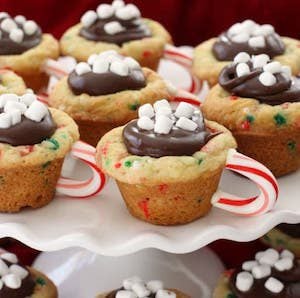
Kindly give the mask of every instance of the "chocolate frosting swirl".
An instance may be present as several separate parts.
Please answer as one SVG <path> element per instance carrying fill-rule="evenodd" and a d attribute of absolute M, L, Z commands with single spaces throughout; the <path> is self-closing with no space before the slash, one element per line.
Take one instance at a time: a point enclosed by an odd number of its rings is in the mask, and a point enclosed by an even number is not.
<path fill-rule="evenodd" d="M 36 122 L 29 119 L 23 116 L 21 122 L 9 128 L 5 129 L 0 129 L 0 143 L 5 143 L 9 144 L 13 146 L 30 145 L 34 145 L 40 143 L 44 140 L 51 137 L 56 130 L 56 126 L 50 113 L 47 114 L 41 122 Z M 0 113 L 3 111 L 0 109 Z"/>
<path fill-rule="evenodd" d="M 300 297 L 300 261 L 298 260 L 294 262 L 294 266 L 291 270 L 287 270 L 282 272 L 278 271 L 274 268 L 272 268 L 271 276 L 281 281 L 284 285 L 284 289 L 280 293 L 276 294 L 277 293 L 272 293 L 264 287 L 265 282 L 270 277 L 259 279 L 254 279 L 254 283 L 250 289 L 250 290 L 246 292 L 242 292 L 237 289 L 236 284 L 236 277 L 239 272 L 243 271 L 241 268 L 235 271 L 232 275 L 230 279 L 230 287 L 234 295 L 238 298 L 254 298 L 252 297 L 261 298 L 275 297 L 278 298 L 296 298 Z"/>
<path fill-rule="evenodd" d="M 138 90 L 145 87 L 146 83 L 144 75 L 141 69 L 132 69 L 127 76 L 121 76 L 109 71 L 104 73 L 100 73 L 88 72 L 79 76 L 74 70 L 69 76 L 68 79 L 69 88 L 70 87 L 74 94 L 79 95 L 83 93 L 89 94 L 91 96 L 97 96 L 111 94 L 126 90 Z"/>
<path fill-rule="evenodd" d="M 106 19 L 98 19 L 95 23 L 88 27 L 83 27 L 80 31 L 79 35 L 89 40 L 95 41 L 99 41 L 116 44 L 120 46 L 124 43 L 130 41 L 135 40 L 139 40 L 147 37 L 151 37 L 151 32 L 144 22 L 139 18 L 135 18 L 128 20 L 122 20 L 114 16 L 111 17 Z M 105 32 L 104 27 L 107 23 L 113 22 L 114 21 L 119 22 L 126 30 L 116 34 L 109 34 Z"/>
<path fill-rule="evenodd" d="M 290 77 L 283 73 L 277 73 L 273 74 L 276 78 L 276 83 L 271 86 L 264 86 L 259 80 L 259 75 L 263 72 L 263 68 L 253 68 L 253 64 L 249 60 L 248 65 L 250 69 L 250 73 L 242 76 L 238 77 L 236 71 L 237 64 L 232 64 L 225 67 L 221 72 L 219 78 L 219 83 L 224 89 L 230 93 L 242 97 L 258 99 L 261 103 L 265 103 L 271 105 L 278 105 L 287 102 L 300 102 L 300 83 L 292 80 Z"/>
<path fill-rule="evenodd" d="M 42 39 L 42 32 L 40 27 L 38 27 L 35 33 L 31 35 L 28 35 L 24 33 L 24 37 L 22 42 L 18 43 L 14 41 L 9 38 L 9 33 L 1 29 L 1 23 L 8 17 L 5 17 L 0 19 L 0 33 L 1 36 L 0 41 L 0 55 L 18 55 L 23 53 L 30 49 L 39 45 Z M 16 22 L 17 27 L 22 30 L 22 24 Z"/>
<path fill-rule="evenodd" d="M 294 238 L 300 238 L 300 224 L 281 224 L 277 226 L 276 229 L 278 229 L 284 233 Z"/>

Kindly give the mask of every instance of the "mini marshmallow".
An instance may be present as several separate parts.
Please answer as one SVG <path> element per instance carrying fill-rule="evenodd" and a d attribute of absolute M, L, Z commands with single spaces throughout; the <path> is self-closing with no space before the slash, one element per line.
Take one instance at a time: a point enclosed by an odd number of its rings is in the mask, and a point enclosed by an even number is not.
<path fill-rule="evenodd" d="M 4 285 L 2 280 L 0 280 L 0 291 L 3 287 L 3 285 Z"/>
<path fill-rule="evenodd" d="M 11 117 L 8 113 L 4 113 L 0 114 L 0 129 L 5 129 L 10 127 L 12 122 Z"/>
<path fill-rule="evenodd" d="M 242 264 L 242 269 L 246 271 L 251 271 L 255 266 L 259 265 L 257 261 L 247 261 Z"/>
<path fill-rule="evenodd" d="M 161 115 L 170 116 L 172 115 L 172 111 L 170 107 L 164 106 L 166 107 L 160 107 L 156 112 L 156 117 L 160 116 Z"/>
<path fill-rule="evenodd" d="M 293 260 L 295 256 L 294 255 L 291 251 L 285 249 L 285 250 L 282 251 L 280 255 L 281 258 L 291 258 Z"/>
<path fill-rule="evenodd" d="M 0 95 L 0 108 L 3 108 L 8 101 L 11 101 L 18 102 L 19 100 L 18 96 L 14 94 L 4 94 Z"/>
<path fill-rule="evenodd" d="M 248 42 L 249 46 L 253 48 L 261 48 L 265 47 L 265 40 L 263 36 L 257 36 L 255 37 L 251 37 Z"/>
<path fill-rule="evenodd" d="M 260 83 L 265 86 L 271 86 L 275 84 L 276 84 L 276 77 L 272 74 L 269 72 L 264 72 L 260 74 L 259 79 Z"/>
<path fill-rule="evenodd" d="M 149 118 L 152 118 L 154 115 L 154 110 L 151 104 L 147 103 L 149 104 L 145 104 L 141 106 L 138 110 L 138 116 L 141 117 L 145 116 Z"/>
<path fill-rule="evenodd" d="M 1 19 L 5 18 L 10 17 L 8 13 L 6 12 L 0 12 L 0 19 Z"/>
<path fill-rule="evenodd" d="M 236 70 L 237 76 L 240 77 L 246 75 L 250 73 L 250 69 L 248 65 L 249 64 L 243 63 L 239 63 L 238 65 L 237 63 Z"/>
<path fill-rule="evenodd" d="M 279 258 L 279 254 L 276 250 L 272 249 L 269 249 L 265 251 L 263 256 L 260 258 L 259 262 L 260 264 L 264 264 L 272 266 L 277 262 Z"/>
<path fill-rule="evenodd" d="M 117 74 L 118 75 L 123 76 L 127 76 L 129 74 L 129 70 L 128 65 L 120 61 L 115 61 L 111 63 L 110 67 L 110 71 Z"/>
<path fill-rule="evenodd" d="M 124 290 L 120 290 L 122 291 L 118 291 L 116 294 L 116 297 L 114 298 L 138 298 L 138 296 L 134 293 L 130 291 Z"/>
<path fill-rule="evenodd" d="M 11 125 L 13 126 L 21 122 L 22 116 L 22 114 L 20 110 L 11 110 L 7 113 L 10 115 L 11 119 Z"/>
<path fill-rule="evenodd" d="M 260 54 L 260 55 L 253 56 L 252 60 L 253 62 L 253 68 L 259 68 L 263 67 L 267 64 L 270 59 L 268 55 L 264 54 Z"/>
<path fill-rule="evenodd" d="M 102 58 L 107 58 L 109 56 L 118 56 L 120 55 L 116 52 L 118 51 L 112 50 L 109 50 L 105 51 L 99 54 L 98 56 Z"/>
<path fill-rule="evenodd" d="M 273 26 L 269 24 L 263 24 L 265 25 L 261 25 L 260 27 L 262 34 L 266 36 L 267 35 L 273 34 L 275 31 Z"/>
<path fill-rule="evenodd" d="M 175 293 L 168 290 L 164 290 L 162 289 L 160 290 L 156 293 L 156 294 L 155 298 L 176 298 L 177 295 Z"/>
<path fill-rule="evenodd" d="M 2 27 L 0 28 L 6 32 L 10 33 L 13 29 L 17 29 L 17 25 L 12 19 L 8 18 L 2 21 L 0 26 Z"/>
<path fill-rule="evenodd" d="M 173 120 L 172 120 L 168 117 L 163 115 L 156 117 L 156 120 L 154 128 L 154 132 L 160 134 L 167 134 L 171 131 L 173 124 Z"/>
<path fill-rule="evenodd" d="M 264 71 L 269 72 L 273 74 L 276 73 L 280 73 L 282 71 L 282 67 L 280 63 L 281 62 L 276 61 L 272 61 L 274 62 L 271 62 L 265 65 L 263 68 Z"/>
<path fill-rule="evenodd" d="M 22 114 L 25 113 L 25 112 L 27 108 L 25 104 L 20 102 L 9 101 L 5 104 L 4 109 L 4 111 L 5 113 L 10 111 L 13 110 L 19 110 Z"/>
<path fill-rule="evenodd" d="M 99 58 L 95 60 L 93 64 L 92 71 L 95 73 L 104 73 L 108 71 L 109 69 L 109 62 L 105 60 L 100 58 L 99 60 Z"/>
<path fill-rule="evenodd" d="M 7 264 L 1 259 L 0 260 L 0 276 L 3 276 L 9 273 L 9 269 Z"/>
<path fill-rule="evenodd" d="M 22 15 L 19 15 L 15 16 L 14 20 L 19 24 L 24 24 L 26 22 L 26 18 Z"/>
<path fill-rule="evenodd" d="M 42 103 L 38 101 L 34 101 L 27 110 L 24 115 L 29 119 L 36 122 L 40 122 L 48 113 L 48 110 L 46 106 Z"/>
<path fill-rule="evenodd" d="M 240 52 L 240 53 L 236 55 L 234 59 L 234 63 L 245 63 L 249 61 L 250 59 L 250 57 L 248 53 L 244 52 Z"/>
<path fill-rule="evenodd" d="M 26 21 L 23 25 L 23 29 L 26 35 L 30 35 L 29 36 L 34 34 L 37 30 L 38 29 L 38 25 L 34 21 L 30 20 L 28 21 Z"/>
<path fill-rule="evenodd" d="M 9 34 L 9 38 L 13 41 L 17 43 L 21 43 L 23 41 L 24 35 L 23 31 L 22 30 L 17 28 L 18 29 L 13 29 Z"/>
<path fill-rule="evenodd" d="M 270 275 L 271 275 L 271 267 L 267 265 L 259 265 L 252 268 L 252 274 L 255 279 L 259 279 L 264 278 Z"/>
<path fill-rule="evenodd" d="M 144 284 L 144 283 L 139 282 L 132 284 L 132 290 L 139 298 L 143 298 L 149 296 L 151 294 L 150 290 L 148 290 Z"/>
<path fill-rule="evenodd" d="M 243 21 L 241 25 L 242 31 L 247 33 L 250 34 L 253 32 L 258 25 L 252 20 L 248 19 L 244 21 Z"/>
<path fill-rule="evenodd" d="M 93 65 L 93 64 L 95 61 L 99 56 L 97 54 L 93 54 L 91 55 L 90 55 L 87 61 L 89 65 Z"/>
<path fill-rule="evenodd" d="M 125 4 L 123 0 L 114 0 L 111 5 L 114 9 L 118 9 L 124 6 L 125 6 Z"/>
<path fill-rule="evenodd" d="M 94 23 L 95 23 L 98 18 L 98 16 L 96 12 L 92 10 L 87 10 L 89 11 L 85 12 L 81 18 L 81 22 L 84 27 L 89 27 Z"/>
<path fill-rule="evenodd" d="M 236 281 L 236 285 L 237 289 L 241 291 L 242 292 L 247 292 L 252 286 L 254 282 L 254 279 L 251 273 L 247 272 L 244 271 L 237 274 Z"/>
<path fill-rule="evenodd" d="M 284 288 L 284 284 L 276 278 L 270 277 L 265 283 L 264 285 L 266 289 L 273 293 L 277 294 L 281 292 Z"/>
<path fill-rule="evenodd" d="M 292 74 L 291 67 L 289 66 L 283 65 L 285 66 L 281 66 L 281 72 L 287 76 L 289 78 L 291 78 Z"/>
<path fill-rule="evenodd" d="M 286 257 L 284 258 L 283 258 L 277 261 L 274 265 L 275 268 L 279 271 L 284 271 L 292 269 L 294 265 L 293 264 L 293 259 L 289 258 L 290 257 Z"/>
<path fill-rule="evenodd" d="M 123 286 L 125 290 L 130 290 L 132 289 L 132 285 L 135 283 L 140 282 L 142 282 L 142 279 L 141 278 L 137 276 L 133 276 L 133 277 L 125 279 L 123 282 Z"/>
<path fill-rule="evenodd" d="M 129 20 L 135 18 L 140 17 L 140 12 L 138 8 L 134 5 L 133 4 L 129 4 L 124 7 L 117 9 L 115 14 L 116 14 L 117 17 L 122 20 Z"/>
<path fill-rule="evenodd" d="M 114 35 L 121 32 L 125 30 L 125 29 L 120 23 L 116 21 L 111 21 L 113 22 L 110 22 L 104 25 L 104 30 L 107 34 Z"/>
<path fill-rule="evenodd" d="M 122 61 L 127 64 L 127 66 L 131 69 L 140 69 L 140 64 L 134 59 L 130 57 L 127 57 Z"/>
<path fill-rule="evenodd" d="M 176 117 L 178 118 L 182 117 L 191 118 L 193 114 L 195 109 L 194 108 L 192 105 L 184 102 L 180 102 L 176 109 L 175 114 Z"/>
<path fill-rule="evenodd" d="M 130 10 L 132 18 L 137 18 L 141 17 L 141 15 L 140 11 L 136 5 L 132 4 L 127 4 L 126 7 Z"/>
<path fill-rule="evenodd" d="M 190 131 L 195 131 L 197 128 L 197 124 L 193 121 L 185 117 L 180 117 L 178 121 L 176 122 L 176 126 L 182 129 Z"/>
<path fill-rule="evenodd" d="M 77 64 L 75 68 L 75 71 L 77 75 L 81 75 L 87 73 L 91 71 L 91 68 L 88 63 L 84 62 L 81 62 Z"/>
<path fill-rule="evenodd" d="M 164 287 L 163 282 L 159 280 L 152 280 L 147 283 L 147 288 L 153 293 L 157 293 L 158 291 L 163 289 Z"/>
<path fill-rule="evenodd" d="M 18 276 L 21 280 L 28 276 L 29 272 L 22 267 L 18 265 L 14 264 L 9 267 L 9 272 L 14 274 Z"/>
<path fill-rule="evenodd" d="M 20 288 L 22 282 L 19 276 L 18 276 L 14 274 L 9 274 L 2 277 L 2 279 L 3 283 L 9 288 L 13 289 L 17 289 Z"/>
<path fill-rule="evenodd" d="M 102 19 L 110 18 L 114 13 L 114 9 L 111 5 L 107 4 L 100 4 L 97 9 L 97 11 L 96 9 L 99 18 Z"/>
<path fill-rule="evenodd" d="M 237 23 L 233 25 L 229 28 L 228 33 L 230 36 L 239 34 L 240 32 L 241 34 L 243 27 L 242 29 L 241 23 Z"/>
<path fill-rule="evenodd" d="M 138 127 L 143 130 L 152 130 L 154 127 L 154 121 L 151 119 L 145 116 L 142 116 L 142 117 L 138 119 L 137 124 Z"/>
<path fill-rule="evenodd" d="M 156 101 L 153 105 L 155 112 L 156 112 L 162 107 L 166 107 L 170 109 L 171 109 L 171 107 L 169 103 L 166 99 L 161 99 L 163 100 Z"/>
<path fill-rule="evenodd" d="M 36 94 L 35 96 L 33 93 L 29 93 L 22 95 L 20 98 L 20 102 L 24 104 L 28 107 L 36 100 L 37 100 Z"/>
<path fill-rule="evenodd" d="M 232 41 L 236 43 L 242 43 L 247 42 L 249 38 L 249 34 L 245 33 L 240 33 L 232 37 Z"/>
<path fill-rule="evenodd" d="M 260 251 L 255 254 L 255 258 L 258 262 L 263 255 L 264 255 L 264 252 L 262 251 Z"/>

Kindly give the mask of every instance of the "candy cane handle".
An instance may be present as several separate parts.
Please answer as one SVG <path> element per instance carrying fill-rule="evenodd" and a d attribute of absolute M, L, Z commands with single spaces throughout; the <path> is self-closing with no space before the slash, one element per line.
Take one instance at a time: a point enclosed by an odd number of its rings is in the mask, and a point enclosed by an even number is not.
<path fill-rule="evenodd" d="M 257 161 L 244 155 L 239 153 L 235 150 L 231 149 L 228 154 L 226 166 L 226 169 L 236 172 L 248 178 L 255 183 L 260 191 L 259 195 L 251 197 L 240 197 L 226 193 L 219 189 L 214 195 L 212 199 L 212 203 L 214 206 L 239 215 L 248 216 L 253 216 L 263 214 L 273 209 L 277 200 L 279 191 L 276 179 L 269 169 Z"/>
<path fill-rule="evenodd" d="M 51 59 L 46 59 L 42 67 L 42 71 L 43 71 L 50 76 L 53 76 L 59 79 L 67 75 L 68 73 L 65 66 L 61 62 Z"/>
<path fill-rule="evenodd" d="M 86 180 L 80 181 L 72 179 L 61 177 L 58 182 L 56 188 L 57 192 L 75 198 L 88 198 L 100 193 L 104 186 L 106 181 L 106 178 L 102 171 L 97 167 L 95 159 L 95 155 L 96 149 L 92 146 L 85 143 L 81 141 L 77 141 L 73 146 L 71 153 L 71 157 L 79 159 L 83 162 L 90 168 L 92 172 L 92 176 Z"/>

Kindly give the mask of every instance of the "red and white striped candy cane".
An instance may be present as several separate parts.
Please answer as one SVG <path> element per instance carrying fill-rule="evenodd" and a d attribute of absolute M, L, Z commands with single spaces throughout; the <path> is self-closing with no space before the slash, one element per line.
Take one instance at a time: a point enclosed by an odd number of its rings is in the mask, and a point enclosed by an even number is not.
<path fill-rule="evenodd" d="M 71 156 L 79 159 L 85 163 L 92 171 L 92 177 L 83 181 L 80 181 L 72 179 L 61 177 L 58 182 L 56 188 L 57 192 L 75 198 L 88 198 L 97 194 L 102 190 L 105 184 L 106 180 L 105 174 L 97 167 L 95 160 L 95 155 L 96 149 L 92 146 L 88 144 L 81 141 L 77 141 L 72 147 Z"/>
<path fill-rule="evenodd" d="M 212 204 L 217 207 L 239 215 L 248 216 L 253 216 L 263 214 L 273 209 L 278 197 L 279 191 L 276 179 L 269 169 L 257 161 L 240 153 L 233 149 L 229 151 L 226 166 L 226 168 L 247 177 L 257 185 L 260 191 L 259 196 L 243 198 L 218 190 L 214 195 L 212 199 Z"/>
<path fill-rule="evenodd" d="M 68 73 L 66 66 L 62 62 L 55 60 L 51 59 L 47 59 L 44 63 L 42 67 L 42 70 L 51 77 L 52 76 L 53 76 L 59 79 L 69 74 Z"/>
<path fill-rule="evenodd" d="M 195 107 L 199 107 L 201 104 L 201 102 L 199 98 L 193 94 L 187 91 L 180 89 L 178 89 L 177 92 L 176 96 L 171 100 L 174 102 L 185 102 L 197 106 Z"/>

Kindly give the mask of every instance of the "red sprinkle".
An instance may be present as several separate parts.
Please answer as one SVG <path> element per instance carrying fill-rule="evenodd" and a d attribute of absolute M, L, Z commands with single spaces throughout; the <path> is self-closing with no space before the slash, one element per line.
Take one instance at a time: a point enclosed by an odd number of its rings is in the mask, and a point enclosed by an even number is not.
<path fill-rule="evenodd" d="M 243 121 L 241 125 L 242 129 L 246 130 L 250 130 L 250 122 L 248 120 L 244 120 L 246 121 Z"/>
<path fill-rule="evenodd" d="M 27 155 L 33 152 L 34 151 L 34 147 L 33 145 L 29 145 L 27 146 L 23 146 L 25 147 L 20 150 L 20 154 L 22 157 Z"/>
<path fill-rule="evenodd" d="M 230 100 L 237 100 L 238 98 L 238 96 L 232 95 L 230 96 Z"/>
<path fill-rule="evenodd" d="M 224 273 L 225 276 L 228 277 L 229 277 L 233 274 L 234 270 L 235 269 L 228 269 L 230 270 L 226 270 Z"/>
<path fill-rule="evenodd" d="M 158 188 L 160 192 L 165 193 L 167 191 L 168 187 L 168 185 L 166 184 L 161 184 L 157 186 L 159 187 Z"/>
<path fill-rule="evenodd" d="M 121 163 L 119 162 L 117 163 L 113 166 L 117 169 L 121 167 Z"/>
<path fill-rule="evenodd" d="M 106 143 L 102 149 L 102 153 L 104 156 L 107 155 L 109 144 L 110 143 Z"/>
<path fill-rule="evenodd" d="M 139 202 L 138 204 L 139 208 L 143 211 L 144 214 L 147 219 L 149 218 L 149 211 L 148 206 L 149 200 L 148 198 L 144 200 Z"/>
<path fill-rule="evenodd" d="M 143 57 L 146 58 L 151 56 L 152 54 L 152 52 L 150 51 L 144 51 L 143 53 Z"/>

